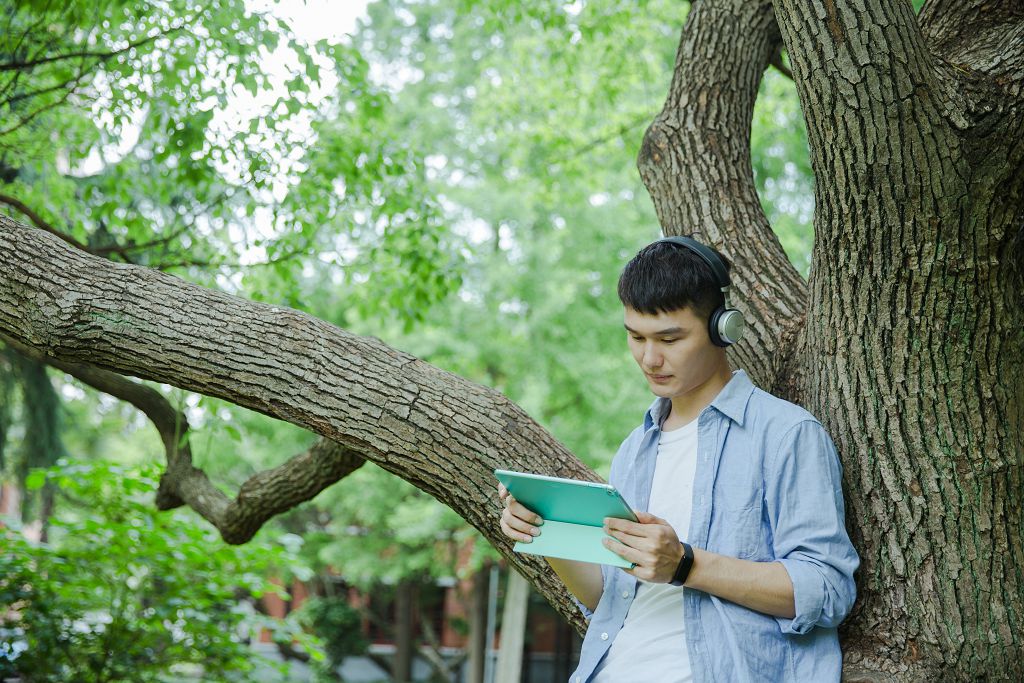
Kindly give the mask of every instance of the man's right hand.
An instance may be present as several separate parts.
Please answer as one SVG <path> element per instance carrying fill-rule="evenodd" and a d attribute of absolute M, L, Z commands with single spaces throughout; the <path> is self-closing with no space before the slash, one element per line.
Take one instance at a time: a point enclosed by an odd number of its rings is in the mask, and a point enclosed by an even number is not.
<path fill-rule="evenodd" d="M 599 565 L 594 564 L 548 557 L 548 562 L 567 587 L 588 610 L 595 611 L 603 590 L 602 575 Z M 532 542 L 533 538 L 540 535 L 543 522 L 542 518 L 518 502 L 503 485 L 499 484 L 498 491 L 499 497 L 504 504 L 500 520 L 500 528 L 505 536 L 515 541 Z"/>
<path fill-rule="evenodd" d="M 498 488 L 499 499 L 505 504 L 501 515 L 500 526 L 503 533 L 510 539 L 527 543 L 532 542 L 533 538 L 540 535 L 541 531 L 539 527 L 544 523 L 541 517 L 528 509 L 516 500 L 503 484 L 499 483 Z"/>

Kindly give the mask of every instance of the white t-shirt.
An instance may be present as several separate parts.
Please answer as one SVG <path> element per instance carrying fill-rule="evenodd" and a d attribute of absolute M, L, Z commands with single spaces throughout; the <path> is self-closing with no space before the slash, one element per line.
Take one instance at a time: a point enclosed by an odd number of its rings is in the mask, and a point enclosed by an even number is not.
<path fill-rule="evenodd" d="M 685 637 L 685 625 L 683 617 L 683 587 L 639 581 L 636 596 L 630 607 L 622 627 L 592 678 L 593 683 L 689 683 L 693 680 Z M 697 419 L 682 427 L 661 434 L 648 512 L 668 521 L 682 541 L 688 537 L 697 457 Z"/>

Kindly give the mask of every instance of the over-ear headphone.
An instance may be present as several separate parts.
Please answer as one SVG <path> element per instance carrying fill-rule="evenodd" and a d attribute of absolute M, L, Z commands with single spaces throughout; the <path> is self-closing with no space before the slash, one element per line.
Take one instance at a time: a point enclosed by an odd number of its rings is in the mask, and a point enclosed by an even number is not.
<path fill-rule="evenodd" d="M 689 250 L 709 265 L 716 279 L 723 295 L 724 303 L 712 312 L 709 319 L 709 337 L 716 346 L 726 347 L 739 341 L 743 334 L 745 323 L 742 313 L 736 309 L 729 307 L 728 294 L 731 284 L 727 268 L 715 252 L 706 246 L 688 237 L 676 236 L 669 236 L 656 241 L 656 243 L 664 242 L 671 243 Z"/>

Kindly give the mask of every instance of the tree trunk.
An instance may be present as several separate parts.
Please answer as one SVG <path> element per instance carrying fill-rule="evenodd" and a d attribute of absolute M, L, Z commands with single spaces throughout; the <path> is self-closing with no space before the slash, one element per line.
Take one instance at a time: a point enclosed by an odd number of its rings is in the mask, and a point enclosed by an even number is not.
<path fill-rule="evenodd" d="M 862 556 L 859 585 L 861 598 L 846 634 L 848 667 L 919 680 L 1005 676 L 1007 680 L 1023 680 L 1024 560 L 1021 460 L 1024 449 L 1024 351 L 1020 257 L 1022 132 L 1019 113 L 1002 121 L 1013 142 L 989 138 L 1002 125 L 993 115 L 976 127 L 949 93 L 956 85 L 936 63 L 908 3 L 877 3 L 865 17 L 843 12 L 824 1 L 813 18 L 806 3 L 785 3 L 780 15 L 808 125 L 812 164 L 819 179 L 808 324 L 800 341 L 806 403 L 826 424 L 843 455 L 851 533 Z M 803 33 L 822 16 L 828 29 L 809 41 Z M 852 74 L 862 79 L 860 88 L 847 85 Z M 976 51 L 969 60 L 992 58 Z M 983 74 L 971 76 L 975 88 Z"/>
<path fill-rule="evenodd" d="M 669 101 L 648 132 L 638 162 L 666 233 L 699 232 L 766 288 L 744 288 L 739 305 L 775 335 L 754 332 L 758 355 L 739 345 L 732 357 L 750 365 L 761 384 L 808 407 L 829 429 L 842 456 L 850 533 L 862 557 L 858 601 L 844 634 L 845 672 L 848 680 L 968 680 L 982 675 L 1024 680 L 1024 593 L 1021 500 L 1024 441 L 1024 340 L 1022 238 L 1024 28 L 1020 9 L 974 2 L 930 2 L 917 20 L 909 3 L 812 1 L 744 2 L 695 1 L 683 33 Z M 788 50 L 807 125 L 816 185 L 815 243 L 809 284 L 793 285 L 773 240 L 766 239 L 746 156 L 752 107 L 760 76 L 780 37 Z M 781 282 L 796 292 L 781 300 L 772 288 Z M 761 320 L 765 310 L 779 317 L 774 325 Z"/>
<path fill-rule="evenodd" d="M 392 665 L 392 677 L 395 683 L 411 683 L 413 662 L 415 651 L 415 640 L 413 630 L 414 625 L 415 587 L 412 581 L 404 580 L 397 585 L 395 593 L 395 653 Z"/>
<path fill-rule="evenodd" d="M 61 401 L 52 382 L 46 365 L 16 353 L 11 355 L 13 369 L 17 370 L 22 390 L 25 431 L 20 447 L 15 449 L 18 456 L 15 472 L 22 495 L 21 515 L 23 524 L 33 520 L 39 524 L 39 539 L 45 542 L 48 536 L 49 518 L 54 508 L 54 487 L 47 482 L 35 495 L 24 487 L 31 469 L 52 467 L 59 460 L 67 455 L 61 432 Z"/>
<path fill-rule="evenodd" d="M 467 646 L 468 652 L 467 677 L 467 683 L 484 683 L 484 677 L 488 643 L 486 639 L 487 631 L 487 614 L 488 584 L 490 572 L 490 565 L 485 565 L 473 577 L 472 590 L 469 613 L 469 634 Z"/>
<path fill-rule="evenodd" d="M 529 582 L 510 567 L 502 617 L 499 650 L 495 672 L 495 683 L 520 683 L 522 670 L 529 595 Z"/>

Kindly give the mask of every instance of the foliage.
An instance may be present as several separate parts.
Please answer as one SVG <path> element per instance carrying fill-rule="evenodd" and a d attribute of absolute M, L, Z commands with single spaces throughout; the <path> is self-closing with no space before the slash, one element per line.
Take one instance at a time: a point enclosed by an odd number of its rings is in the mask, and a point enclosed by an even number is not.
<path fill-rule="evenodd" d="M 87 508 L 68 509 L 53 525 L 54 543 L 47 545 L 34 544 L 13 530 L 5 530 L 0 561 L 0 603 L 8 607 L 0 616 L 0 629 L 20 637 L 6 642 L 0 663 L 0 675 L 21 674 L 26 681 L 154 681 L 187 665 L 200 666 L 205 680 L 236 680 L 252 668 L 254 655 L 247 643 L 256 628 L 283 628 L 300 639 L 319 657 L 314 640 L 294 628 L 256 615 L 246 601 L 277 590 L 267 577 L 290 562 L 282 549 L 258 540 L 242 548 L 226 546 L 209 531 L 197 526 L 194 515 L 181 511 L 159 514 L 151 503 L 157 482 L 154 467 L 127 468 L 109 464 L 64 462 L 56 468 L 34 471 L 29 482 L 35 488 L 52 481 L 69 500 L 87 501 Z"/>
<path fill-rule="evenodd" d="M 308 625 L 309 629 L 322 639 L 325 659 L 319 666 L 322 671 L 333 671 L 340 667 L 345 657 L 366 652 L 369 642 L 362 634 L 362 614 L 358 609 L 350 605 L 346 596 L 315 597 L 308 600 L 301 606 L 299 618 Z"/>

